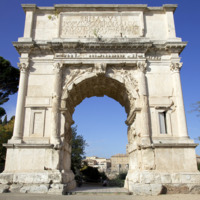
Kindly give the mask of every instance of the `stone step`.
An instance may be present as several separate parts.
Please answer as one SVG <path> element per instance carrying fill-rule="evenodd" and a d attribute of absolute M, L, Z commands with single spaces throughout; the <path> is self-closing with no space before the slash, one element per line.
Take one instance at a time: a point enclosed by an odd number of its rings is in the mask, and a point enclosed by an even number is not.
<path fill-rule="evenodd" d="M 115 187 L 110 187 L 94 186 L 85 186 L 81 187 L 78 187 L 72 191 L 67 194 L 77 194 L 75 195 L 81 194 L 81 195 L 85 194 L 89 195 L 87 194 L 110 194 L 117 195 L 124 194 L 122 195 L 126 194 L 128 195 L 130 194 L 127 189 L 123 188 Z"/>

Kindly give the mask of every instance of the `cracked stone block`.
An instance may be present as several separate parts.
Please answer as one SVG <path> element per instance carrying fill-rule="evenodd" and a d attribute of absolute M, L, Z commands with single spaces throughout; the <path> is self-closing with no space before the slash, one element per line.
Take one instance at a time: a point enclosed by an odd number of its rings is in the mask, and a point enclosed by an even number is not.
<path fill-rule="evenodd" d="M 190 193 L 193 194 L 200 194 L 200 185 L 196 185 L 194 186 L 190 189 Z"/>
<path fill-rule="evenodd" d="M 9 191 L 9 185 L 0 184 L 0 193 L 8 193 Z"/>
<path fill-rule="evenodd" d="M 24 185 L 20 190 L 21 193 L 47 193 L 49 189 L 49 185 L 42 184 L 40 185 Z"/>

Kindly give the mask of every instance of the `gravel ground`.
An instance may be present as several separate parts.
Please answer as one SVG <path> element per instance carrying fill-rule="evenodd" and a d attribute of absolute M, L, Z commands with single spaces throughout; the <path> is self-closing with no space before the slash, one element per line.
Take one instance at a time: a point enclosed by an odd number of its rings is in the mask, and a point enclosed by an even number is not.
<path fill-rule="evenodd" d="M 42 195 L 36 194 L 22 194 L 6 193 L 2 193 L 4 194 L 0 194 L 0 200 L 47 200 L 94 200 L 200 200 L 200 193 L 199 195 L 183 194 L 170 195 L 150 196 L 141 196 L 125 195 L 123 194 L 119 195 L 107 194 L 109 195 L 103 194 L 93 194 L 87 195 L 89 194 L 69 195 L 63 195 L 65 196 L 57 195 L 48 195 L 40 194 Z"/>

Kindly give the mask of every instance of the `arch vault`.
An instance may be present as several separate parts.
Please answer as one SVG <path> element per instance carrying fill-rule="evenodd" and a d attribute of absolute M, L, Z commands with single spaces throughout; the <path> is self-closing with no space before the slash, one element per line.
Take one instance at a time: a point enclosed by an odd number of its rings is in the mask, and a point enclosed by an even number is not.
<path fill-rule="evenodd" d="M 169 188 L 182 184 L 190 191 L 199 184 L 200 176 L 197 169 L 195 150 L 196 144 L 188 137 L 179 71 L 182 65 L 179 55 L 187 44 L 180 39 L 176 37 L 173 16 L 177 5 L 164 5 L 160 7 L 147 7 L 147 5 L 54 5 L 54 7 L 41 7 L 32 4 L 22 5 L 26 15 L 24 37 L 20 38 L 13 44 L 21 56 L 19 65 L 20 73 L 20 80 L 15 122 L 13 137 L 4 145 L 7 149 L 7 153 L 5 170 L 0 176 L 0 183 L 5 185 L 10 191 L 18 190 L 22 192 L 63 193 L 72 190 L 76 186 L 73 173 L 71 169 L 71 126 L 74 122 L 72 117 L 75 107 L 86 97 L 106 95 L 114 99 L 124 106 L 127 113 L 129 168 L 124 187 L 134 194 L 145 194 L 152 195 L 162 193 L 164 187 Z"/>

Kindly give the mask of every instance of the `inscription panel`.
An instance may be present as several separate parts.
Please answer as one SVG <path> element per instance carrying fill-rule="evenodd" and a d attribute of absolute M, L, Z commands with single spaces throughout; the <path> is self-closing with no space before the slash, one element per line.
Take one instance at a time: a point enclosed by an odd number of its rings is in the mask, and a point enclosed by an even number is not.
<path fill-rule="evenodd" d="M 133 12 L 129 13 L 92 13 L 61 13 L 60 32 L 60 37 L 63 38 L 102 38 L 125 37 L 138 37 L 143 36 L 143 16 L 142 12 Z"/>

